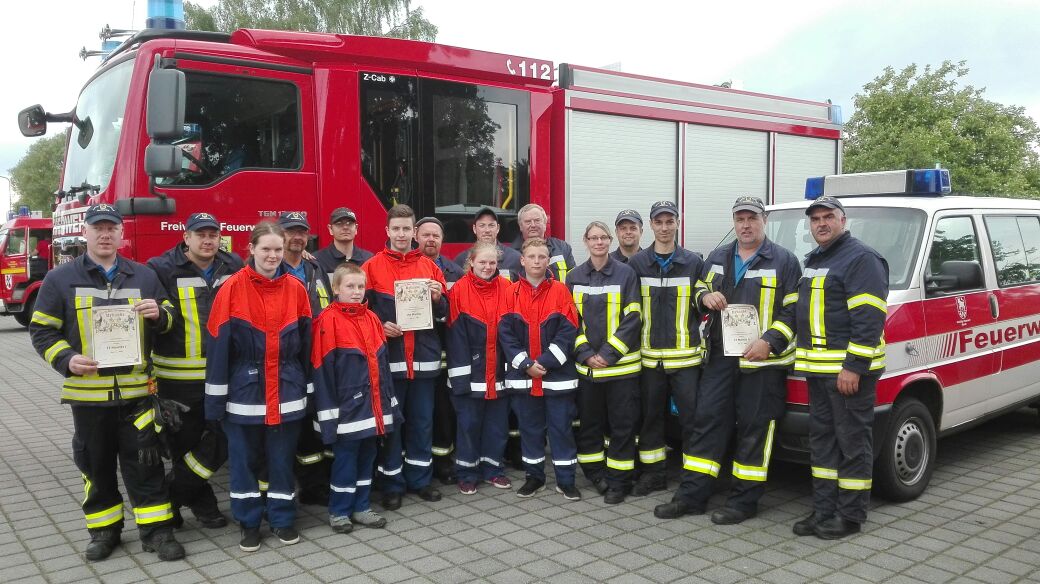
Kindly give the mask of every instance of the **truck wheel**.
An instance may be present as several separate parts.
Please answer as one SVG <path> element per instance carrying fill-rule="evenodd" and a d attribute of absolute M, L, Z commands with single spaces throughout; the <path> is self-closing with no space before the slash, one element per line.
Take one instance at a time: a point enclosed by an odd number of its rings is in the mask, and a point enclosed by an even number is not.
<path fill-rule="evenodd" d="M 917 399 L 909 398 L 896 402 L 889 430 L 881 446 L 882 450 L 875 463 L 875 482 L 882 496 L 894 502 L 902 502 L 916 499 L 927 487 L 934 469 L 936 453 L 936 431 L 931 412 Z"/>
<path fill-rule="evenodd" d="M 24 327 L 28 327 L 31 320 L 34 309 L 35 299 L 35 293 L 23 306 L 23 310 L 20 312 L 13 313 L 15 320 Z"/>

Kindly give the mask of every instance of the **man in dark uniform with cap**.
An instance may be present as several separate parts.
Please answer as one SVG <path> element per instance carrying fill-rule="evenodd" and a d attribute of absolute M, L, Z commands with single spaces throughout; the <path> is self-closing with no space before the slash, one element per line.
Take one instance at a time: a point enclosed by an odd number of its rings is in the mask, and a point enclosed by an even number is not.
<path fill-rule="evenodd" d="M 328 246 L 316 252 L 313 257 L 321 266 L 330 282 L 336 266 L 348 261 L 360 266 L 374 254 L 354 244 L 359 229 L 356 214 L 348 207 L 339 207 L 331 213 L 328 228 L 333 240 Z"/>
<path fill-rule="evenodd" d="M 472 228 L 477 240 L 495 244 L 499 250 L 501 257 L 499 263 L 499 270 L 500 274 L 510 280 L 514 280 L 521 269 L 520 262 L 520 253 L 515 249 L 504 245 L 498 241 L 500 230 L 500 223 L 497 211 L 490 207 L 481 207 L 474 216 Z M 469 255 L 468 248 L 455 257 L 455 263 L 464 268 Z"/>
<path fill-rule="evenodd" d="M 629 259 L 641 251 L 640 242 L 643 232 L 643 221 L 640 213 L 632 208 L 620 212 L 615 219 L 615 232 L 619 244 L 617 249 L 610 253 L 611 258 L 627 264 Z"/>

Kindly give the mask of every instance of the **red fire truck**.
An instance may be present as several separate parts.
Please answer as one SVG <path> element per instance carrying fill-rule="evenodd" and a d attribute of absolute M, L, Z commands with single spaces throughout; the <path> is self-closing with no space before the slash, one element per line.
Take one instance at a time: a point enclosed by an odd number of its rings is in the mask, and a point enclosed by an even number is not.
<path fill-rule="evenodd" d="M 32 314 L 37 291 L 46 273 L 51 266 L 51 251 L 52 224 L 50 219 L 29 216 L 28 212 L 23 212 L 0 226 L 0 309 L 0 315 L 13 315 L 19 324 L 27 327 Z"/>
<path fill-rule="evenodd" d="M 332 209 L 346 205 L 360 218 L 359 245 L 373 250 L 383 245 L 386 208 L 397 202 L 410 204 L 421 215 L 438 216 L 446 225 L 446 253 L 454 253 L 473 238 L 469 222 L 475 210 L 486 204 L 501 209 L 505 225 L 500 237 L 507 242 L 516 236 L 515 211 L 535 201 L 548 209 L 552 234 L 570 240 L 580 261 L 582 229 L 593 219 L 610 219 L 626 207 L 646 211 L 654 200 L 671 199 L 684 210 L 683 244 L 700 252 L 708 251 L 725 235 L 730 204 L 737 195 L 754 194 L 773 204 L 800 199 L 806 177 L 840 172 L 840 110 L 828 104 L 646 77 L 417 41 L 332 34 L 245 30 L 227 34 L 147 29 L 128 40 L 107 59 L 81 92 L 73 112 L 54 115 L 35 105 L 19 114 L 21 131 L 28 136 L 44 134 L 47 122 L 72 123 L 54 221 L 56 261 L 66 261 L 81 252 L 80 225 L 84 205 L 97 201 L 115 204 L 125 216 L 125 254 L 143 261 L 179 241 L 185 217 L 196 211 L 212 212 L 222 221 L 226 244 L 243 254 L 252 225 L 290 209 L 309 214 L 318 247 L 331 241 L 324 226 Z"/>

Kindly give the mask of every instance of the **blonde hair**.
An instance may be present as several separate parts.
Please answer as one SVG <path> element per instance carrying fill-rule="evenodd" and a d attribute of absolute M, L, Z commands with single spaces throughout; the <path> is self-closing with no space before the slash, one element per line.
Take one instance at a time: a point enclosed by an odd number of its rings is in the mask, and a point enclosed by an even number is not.
<path fill-rule="evenodd" d="M 532 238 L 525 241 L 522 246 L 521 251 L 522 254 L 530 247 L 538 246 L 545 247 L 548 252 L 549 245 L 547 241 L 543 239 L 539 238 Z"/>
<path fill-rule="evenodd" d="M 345 262 L 336 267 L 333 273 L 332 282 L 333 290 L 338 289 L 344 278 L 350 275 L 360 274 L 362 277 L 367 279 L 365 272 L 357 265 L 349 262 Z"/>
<path fill-rule="evenodd" d="M 486 251 L 495 251 L 497 261 L 501 262 L 502 258 L 502 252 L 498 247 L 496 243 L 478 241 L 469 249 L 463 268 L 467 272 L 471 271 L 474 258 L 480 253 Z"/>
<path fill-rule="evenodd" d="M 584 232 L 583 239 L 588 239 L 589 232 L 594 228 L 599 228 L 604 231 L 608 238 L 608 240 L 613 240 L 613 236 L 605 223 L 597 220 L 589 223 Z"/>

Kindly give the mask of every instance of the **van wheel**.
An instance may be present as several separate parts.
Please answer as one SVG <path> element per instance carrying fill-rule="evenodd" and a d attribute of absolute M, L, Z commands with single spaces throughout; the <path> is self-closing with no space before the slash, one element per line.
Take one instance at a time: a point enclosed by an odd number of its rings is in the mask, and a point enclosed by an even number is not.
<path fill-rule="evenodd" d="M 936 431 L 931 413 L 919 400 L 908 398 L 897 402 L 892 415 L 890 428 L 875 464 L 875 481 L 881 495 L 894 502 L 910 501 L 921 495 L 929 483 L 934 469 L 936 453 Z"/>
<path fill-rule="evenodd" d="M 24 303 L 22 311 L 13 313 L 15 319 L 22 327 L 28 327 L 31 320 L 34 309 L 35 299 L 35 294 L 28 300 Z"/>

